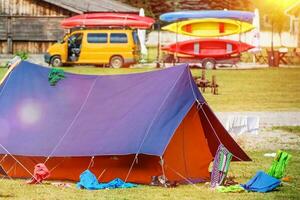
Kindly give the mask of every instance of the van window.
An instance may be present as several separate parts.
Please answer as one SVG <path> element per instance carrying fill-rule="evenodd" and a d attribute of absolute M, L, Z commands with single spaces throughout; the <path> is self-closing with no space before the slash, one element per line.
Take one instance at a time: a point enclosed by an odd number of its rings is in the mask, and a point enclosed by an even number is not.
<path fill-rule="evenodd" d="M 127 35 L 123 33 L 111 33 L 110 36 L 110 43 L 126 43 L 128 42 Z"/>
<path fill-rule="evenodd" d="M 140 45 L 140 43 L 138 35 L 136 31 L 131 32 L 133 33 L 133 38 L 136 45 Z"/>
<path fill-rule="evenodd" d="M 87 35 L 87 39 L 88 43 L 107 43 L 107 39 L 108 35 L 107 33 L 88 33 Z"/>

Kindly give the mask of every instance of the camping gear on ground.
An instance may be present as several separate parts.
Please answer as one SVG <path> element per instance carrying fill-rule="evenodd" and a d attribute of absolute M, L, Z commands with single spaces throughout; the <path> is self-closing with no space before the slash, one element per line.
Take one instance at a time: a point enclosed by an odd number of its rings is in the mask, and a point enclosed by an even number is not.
<path fill-rule="evenodd" d="M 173 182 L 169 181 L 164 175 L 159 175 L 161 176 L 152 176 L 150 185 L 153 186 L 171 187 L 175 187 L 179 185 L 179 183 L 175 181 Z"/>
<path fill-rule="evenodd" d="M 220 144 L 214 158 L 213 167 L 211 175 L 211 187 L 214 188 L 217 186 L 218 186 L 222 185 L 227 175 L 230 163 L 232 158 L 232 154 L 223 146 L 225 145 Z"/>
<path fill-rule="evenodd" d="M 276 153 L 266 153 L 265 152 L 264 157 L 276 157 Z"/>
<path fill-rule="evenodd" d="M 65 75 L 63 70 L 61 69 L 56 68 L 52 68 L 48 76 L 48 80 L 51 86 L 55 86 L 57 83 L 59 81 L 65 78 Z"/>
<path fill-rule="evenodd" d="M 290 182 L 292 179 L 292 177 L 288 176 L 286 177 L 281 178 L 282 181 L 285 182 Z"/>
<path fill-rule="evenodd" d="M 51 185 L 61 188 L 70 188 L 73 186 L 71 184 L 62 182 L 52 182 Z"/>
<path fill-rule="evenodd" d="M 259 117 L 257 116 L 253 116 L 235 115 L 230 115 L 227 119 L 226 124 L 225 122 L 225 127 L 228 132 L 235 135 L 240 135 L 244 133 L 258 134 L 259 126 Z"/>
<path fill-rule="evenodd" d="M 8 132 L 0 132 L 0 160 L 5 154 L 14 155 L 6 158 L 1 164 L 6 169 L 16 164 L 15 170 L 8 174 L 12 177 L 31 177 L 27 170 L 34 167 L 32 160 L 46 164 L 51 171 L 51 179 L 78 180 L 80 173 L 86 169 L 93 160 L 90 170 L 105 171 L 101 177 L 101 182 L 107 182 L 118 177 L 127 182 L 150 184 L 152 176 L 163 174 L 171 181 L 184 182 L 191 179 L 203 179 L 208 180 L 210 176 L 208 168 L 221 142 L 234 156 L 233 160 L 246 161 L 251 160 L 232 138 L 224 128 L 199 91 L 193 79 L 189 68 L 187 64 L 150 72 L 121 75 L 84 75 L 65 73 L 67 78 L 54 87 L 49 85 L 47 77 L 51 69 L 27 62 L 23 60 L 11 73 L 5 84 L 0 85 L 0 118 L 6 121 L 9 128 Z"/>
<path fill-rule="evenodd" d="M 210 38 L 212 39 L 197 39 L 189 40 L 181 42 L 174 43 L 163 47 L 162 50 L 174 53 L 178 53 L 183 54 L 190 55 L 194 57 L 201 58 L 213 58 L 217 60 L 220 59 L 224 59 L 229 58 L 233 55 L 235 55 L 253 48 L 254 47 L 245 43 L 231 40 L 223 39 L 216 39 Z"/>
<path fill-rule="evenodd" d="M 252 24 L 235 20 L 229 19 L 204 18 L 206 19 L 195 19 L 189 20 L 173 23 L 163 27 L 162 30 L 170 31 L 173 32 L 185 35 L 201 37 L 217 37 L 248 32 L 254 28 Z"/>
<path fill-rule="evenodd" d="M 142 16 L 136 15 L 138 14 L 115 13 L 90 13 L 86 14 L 78 15 L 62 20 L 61 25 L 64 28 L 88 27 L 90 28 L 95 27 L 127 27 L 141 29 L 146 29 L 150 28 L 155 21 L 154 19 L 148 17 Z"/>
<path fill-rule="evenodd" d="M 50 172 L 46 166 L 42 163 L 39 163 L 35 165 L 34 170 L 34 174 L 33 172 L 34 177 L 32 177 L 32 179 L 26 182 L 29 184 L 38 184 L 42 183 L 42 181 L 46 179 L 50 176 Z"/>
<path fill-rule="evenodd" d="M 126 183 L 120 179 L 118 178 L 115 179 L 107 183 L 99 183 L 95 175 L 89 170 L 85 170 L 80 176 L 80 181 L 77 183 L 77 187 L 83 189 L 93 190 L 104 189 L 108 189 L 125 188 L 129 188 L 136 187 L 137 185 L 130 183 Z"/>
<path fill-rule="evenodd" d="M 240 193 L 245 191 L 243 187 L 240 185 L 232 185 L 230 186 L 219 186 L 215 189 L 219 192 L 224 193 Z"/>
<path fill-rule="evenodd" d="M 226 186 L 236 185 L 239 183 L 234 180 L 236 178 L 233 176 L 228 176 L 230 177 L 226 177 L 223 185 Z"/>
<path fill-rule="evenodd" d="M 241 21 L 245 21 L 251 23 L 254 17 L 254 13 L 252 12 L 233 10 L 202 10 L 194 11 L 196 10 L 192 11 L 182 11 L 165 13 L 161 15 L 160 16 L 160 20 L 168 22 L 172 22 L 189 19 L 214 18 L 225 18 L 237 20 Z"/>
<path fill-rule="evenodd" d="M 292 156 L 286 152 L 279 150 L 278 151 L 275 158 L 274 159 L 272 165 L 269 170 L 268 173 L 269 175 L 274 177 L 278 179 L 279 179 L 283 178 L 286 167 L 288 163 Z"/>
<path fill-rule="evenodd" d="M 258 171 L 256 175 L 250 180 L 245 184 L 241 184 L 242 187 L 246 190 L 256 192 L 267 192 L 271 191 L 275 189 L 280 185 L 281 181 L 269 175 L 262 171 Z"/>

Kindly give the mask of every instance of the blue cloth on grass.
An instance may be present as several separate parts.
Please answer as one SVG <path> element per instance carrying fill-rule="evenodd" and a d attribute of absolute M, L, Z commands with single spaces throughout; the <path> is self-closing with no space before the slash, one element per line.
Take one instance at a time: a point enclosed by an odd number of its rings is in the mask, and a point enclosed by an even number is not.
<path fill-rule="evenodd" d="M 99 183 L 96 177 L 90 170 L 85 170 L 80 176 L 80 180 L 77 184 L 78 189 L 79 188 L 82 188 L 90 190 L 106 189 L 125 188 L 129 188 L 136 187 L 137 185 L 130 183 L 126 183 L 120 179 L 118 178 L 115 179 L 107 183 Z"/>
<path fill-rule="evenodd" d="M 258 171 L 254 177 L 245 184 L 241 184 L 241 185 L 245 190 L 257 192 L 266 192 L 271 191 L 278 187 L 280 185 L 281 181 L 269 175 L 262 171 Z"/>

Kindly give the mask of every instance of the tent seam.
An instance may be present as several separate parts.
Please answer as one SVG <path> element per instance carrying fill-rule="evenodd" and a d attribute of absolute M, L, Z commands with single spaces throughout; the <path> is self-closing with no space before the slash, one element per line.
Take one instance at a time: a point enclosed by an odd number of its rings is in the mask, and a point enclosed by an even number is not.
<path fill-rule="evenodd" d="M 80 114 L 85 106 L 90 96 L 90 94 L 91 94 L 97 80 L 98 80 L 98 76 L 94 81 L 90 88 L 86 97 L 80 108 L 76 114 L 74 118 L 71 122 L 69 126 L 62 137 L 61 138 L 58 142 L 57 144 L 48 156 L 45 161 L 44 164 L 47 162 L 51 155 L 53 155 L 53 154 L 61 143 L 67 134 L 69 133 L 73 126 L 75 122 L 78 118 Z"/>
<path fill-rule="evenodd" d="M 148 128 L 147 127 L 147 131 L 139 148 L 136 154 L 139 154 L 139 152 L 141 149 L 151 129 L 153 124 L 161 110 L 162 107 L 165 103 L 167 99 L 177 84 L 178 80 L 181 78 L 184 73 L 184 70 L 178 77 L 174 83 L 170 91 L 168 92 L 163 101 L 159 107 L 159 108 L 156 114 L 155 113 L 155 117 L 152 120 Z"/>
<path fill-rule="evenodd" d="M 187 71 L 189 78 L 189 84 L 191 89 L 196 102 L 197 102 L 198 105 L 202 105 L 201 104 L 197 98 L 193 89 L 191 81 L 191 72 L 190 74 L 188 69 Z M 165 148 L 164 149 L 163 154 L 164 154 L 167 148 L 167 147 L 169 144 L 172 138 L 170 138 Z M 188 110 L 185 114 L 186 115 L 192 108 L 194 104 L 195 103 L 192 103 Z M 174 129 L 173 136 L 175 132 L 177 130 L 180 125 L 180 124 Z"/>

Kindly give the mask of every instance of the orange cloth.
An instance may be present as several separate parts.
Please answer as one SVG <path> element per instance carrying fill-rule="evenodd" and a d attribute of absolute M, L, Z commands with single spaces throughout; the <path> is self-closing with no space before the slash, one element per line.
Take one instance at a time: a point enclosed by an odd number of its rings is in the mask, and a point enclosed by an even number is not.
<path fill-rule="evenodd" d="M 34 171 L 34 176 L 31 180 L 26 183 L 31 184 L 38 184 L 42 183 L 43 180 L 47 179 L 50 175 L 50 173 L 48 169 L 45 165 L 46 164 L 40 163 L 36 165 L 35 164 Z"/>

